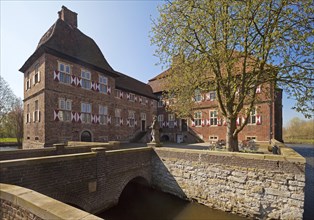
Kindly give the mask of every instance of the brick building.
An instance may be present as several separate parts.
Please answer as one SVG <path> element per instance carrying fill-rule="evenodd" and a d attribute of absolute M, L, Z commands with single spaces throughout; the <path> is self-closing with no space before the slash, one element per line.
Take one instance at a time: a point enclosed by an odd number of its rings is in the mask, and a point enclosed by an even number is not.
<path fill-rule="evenodd" d="M 145 131 L 152 121 L 152 115 L 156 113 L 157 100 L 150 86 L 114 70 L 107 62 L 98 46 L 92 39 L 81 32 L 77 26 L 77 14 L 63 6 L 59 14 L 59 18 L 41 38 L 35 51 L 19 70 L 24 74 L 24 111 L 25 119 L 23 148 L 33 148 L 50 146 L 55 143 L 69 141 L 99 141 L 118 140 L 129 141 L 141 132 Z"/>
<path fill-rule="evenodd" d="M 152 115 L 158 115 L 161 129 L 161 141 L 181 142 L 183 141 L 190 142 L 200 139 L 206 141 L 225 139 L 226 135 L 226 128 L 224 120 L 219 117 L 215 93 L 200 94 L 199 108 L 195 109 L 194 120 L 176 118 L 174 114 L 167 112 L 161 100 L 166 71 L 153 78 L 146 84 L 114 70 L 105 59 L 100 49 L 92 39 L 81 32 L 77 26 L 77 14 L 63 6 L 59 14 L 59 18 L 42 37 L 34 53 L 29 57 L 20 70 L 24 75 L 24 113 L 25 119 L 23 148 L 33 148 L 51 146 L 55 143 L 70 141 L 108 141 L 112 140 L 129 141 L 144 134 L 152 121 Z M 251 117 L 250 122 L 239 135 L 239 140 L 252 139 L 259 141 L 268 141 L 272 138 L 282 141 L 282 90 L 273 88 L 273 96 L 263 96 L 267 90 L 262 87 L 257 90 L 263 98 L 256 105 L 256 110 Z M 242 123 L 242 119 L 239 115 L 238 124 Z"/>
<path fill-rule="evenodd" d="M 204 94 L 200 94 L 194 98 L 197 103 L 197 106 L 194 110 L 194 120 L 188 119 L 177 119 L 174 114 L 165 110 L 164 103 L 161 101 L 165 83 L 168 73 L 167 69 L 166 71 L 149 80 L 149 84 L 152 88 L 154 93 L 160 100 L 157 105 L 157 110 L 158 120 L 162 129 L 161 134 L 161 141 L 187 142 L 200 141 L 210 141 L 225 140 L 227 131 L 226 122 L 220 115 L 215 90 Z M 258 87 L 256 91 L 258 98 L 255 107 L 250 116 L 249 122 L 238 135 L 239 141 L 253 139 L 260 142 L 268 142 L 273 138 L 282 142 L 282 90 L 274 87 L 270 84 L 266 84 Z M 237 119 L 237 126 L 244 122 L 243 116 L 239 115 Z"/>

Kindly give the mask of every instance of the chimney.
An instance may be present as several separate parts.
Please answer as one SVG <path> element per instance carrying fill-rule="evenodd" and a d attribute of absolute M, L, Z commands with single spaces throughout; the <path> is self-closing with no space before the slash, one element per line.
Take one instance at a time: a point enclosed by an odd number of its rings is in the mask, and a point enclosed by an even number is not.
<path fill-rule="evenodd" d="M 63 5 L 61 11 L 58 12 L 59 16 L 59 20 L 60 19 L 64 21 L 71 26 L 77 28 L 77 13 L 73 12 L 64 6 Z"/>

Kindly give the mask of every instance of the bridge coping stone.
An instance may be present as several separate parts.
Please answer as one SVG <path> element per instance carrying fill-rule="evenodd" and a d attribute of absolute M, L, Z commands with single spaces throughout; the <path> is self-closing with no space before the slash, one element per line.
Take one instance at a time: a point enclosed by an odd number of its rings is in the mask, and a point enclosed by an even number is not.
<path fill-rule="evenodd" d="M 32 190 L 14 185 L 0 183 L 0 199 L 7 201 L 19 207 L 21 207 L 27 210 L 33 214 L 43 219 L 75 219 L 79 220 L 84 219 L 91 219 L 100 220 L 100 218 L 89 213 L 76 208 L 56 200 L 44 195 Z"/>

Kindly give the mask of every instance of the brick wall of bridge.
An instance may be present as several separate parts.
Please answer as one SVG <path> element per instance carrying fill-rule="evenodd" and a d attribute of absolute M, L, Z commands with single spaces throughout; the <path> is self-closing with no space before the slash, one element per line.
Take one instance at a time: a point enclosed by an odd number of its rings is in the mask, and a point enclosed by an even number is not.
<path fill-rule="evenodd" d="M 74 154 L 46 156 L 46 151 L 42 150 L 43 156 L 39 157 L 0 161 L 0 183 L 13 184 L 31 189 L 63 202 L 77 206 L 88 212 L 94 213 L 110 207 L 117 203 L 120 195 L 128 182 L 135 178 L 140 177 L 150 183 L 151 179 L 151 153 L 152 149 L 147 148 L 120 150 L 113 150 L 109 151 L 102 147 L 92 148 L 93 152 L 79 153 Z"/>

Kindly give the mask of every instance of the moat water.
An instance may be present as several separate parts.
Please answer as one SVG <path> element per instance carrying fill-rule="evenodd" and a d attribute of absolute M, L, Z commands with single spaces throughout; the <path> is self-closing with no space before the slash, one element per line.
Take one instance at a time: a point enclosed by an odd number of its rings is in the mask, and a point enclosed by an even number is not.
<path fill-rule="evenodd" d="M 191 202 L 180 199 L 172 195 L 139 185 L 135 184 L 131 184 L 126 187 L 121 196 L 118 205 L 97 215 L 98 216 L 107 220 L 183 220 L 201 220 L 214 219 L 240 220 L 244 220 L 245 218 L 232 214 L 217 210 L 212 209 L 194 202 Z"/>

